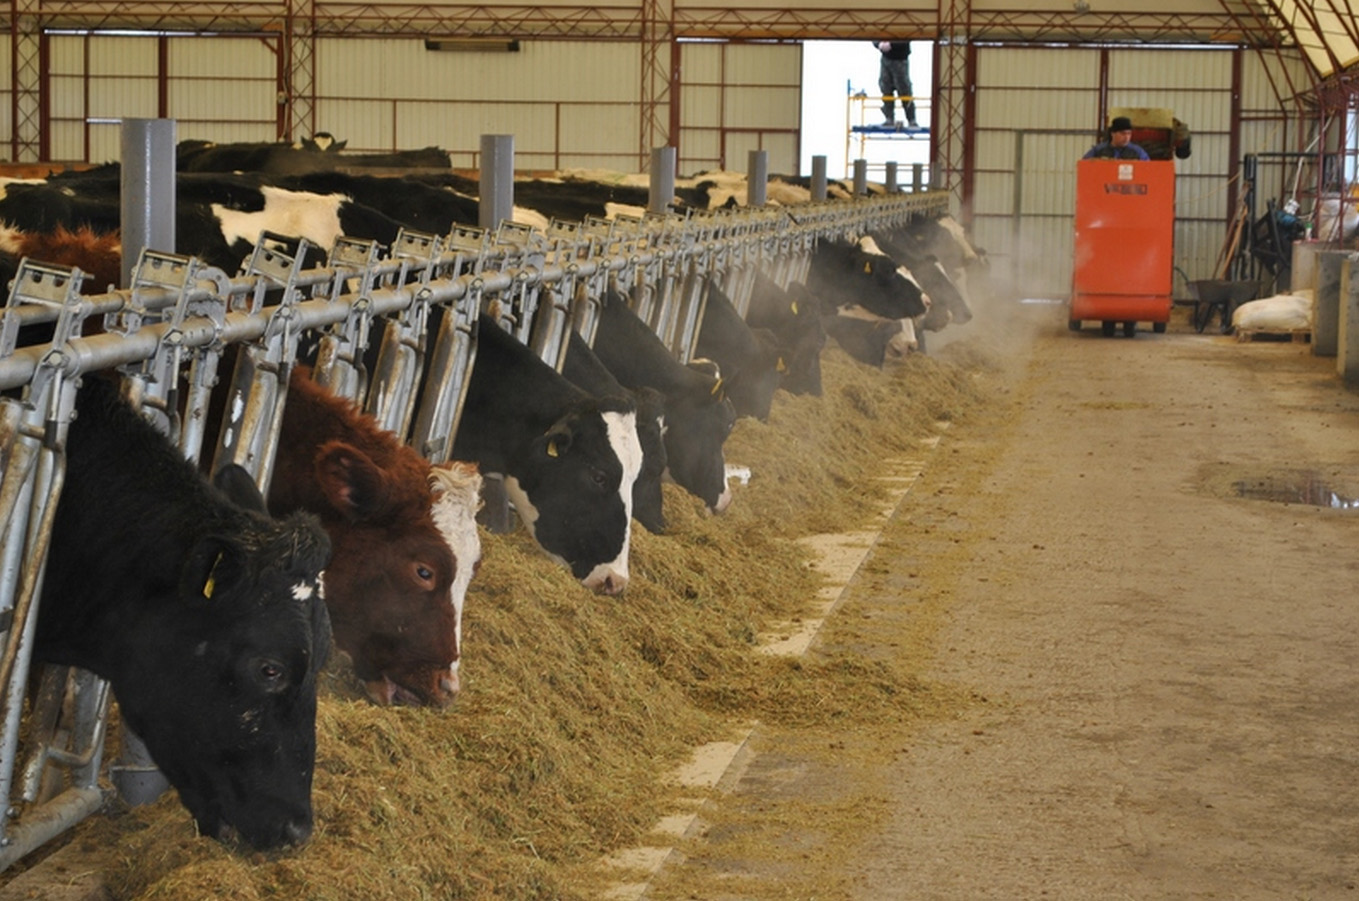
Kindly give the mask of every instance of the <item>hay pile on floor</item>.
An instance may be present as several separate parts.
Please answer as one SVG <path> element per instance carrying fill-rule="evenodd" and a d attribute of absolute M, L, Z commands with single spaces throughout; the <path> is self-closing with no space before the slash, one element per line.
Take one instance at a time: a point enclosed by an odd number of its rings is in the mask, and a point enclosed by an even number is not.
<path fill-rule="evenodd" d="M 332 672 L 319 707 L 315 838 L 301 851 L 273 856 L 240 854 L 194 834 L 192 821 L 172 796 L 153 806 L 83 824 L 76 841 L 106 843 L 116 851 L 107 881 L 117 899 L 172 899 L 562 899 L 596 897 L 587 866 L 608 850 L 634 843 L 668 807 L 658 780 L 697 744 L 723 735 L 733 719 L 844 723 L 909 706 L 914 686 L 870 662 L 774 660 L 752 652 L 755 636 L 768 622 L 798 617 L 813 602 L 818 582 L 793 537 L 855 527 L 881 506 L 882 496 L 869 477 L 881 463 L 980 401 L 970 369 L 918 355 L 889 373 L 863 367 L 831 347 L 824 354 L 825 397 L 777 396 L 769 423 L 741 420 L 727 445 L 727 459 L 753 471 L 724 517 L 709 516 L 696 499 L 666 485 L 667 535 L 634 531 L 631 584 L 622 598 L 592 596 L 519 532 L 506 536 L 484 535 L 484 562 L 467 598 L 462 696 L 451 710 L 378 709 L 357 697 L 341 665 Z"/>

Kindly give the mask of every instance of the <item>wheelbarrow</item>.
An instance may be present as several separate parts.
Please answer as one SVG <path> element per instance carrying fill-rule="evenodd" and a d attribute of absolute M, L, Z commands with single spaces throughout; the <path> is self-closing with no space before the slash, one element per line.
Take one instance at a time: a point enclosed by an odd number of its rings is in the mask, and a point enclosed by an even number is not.
<path fill-rule="evenodd" d="M 1232 315 L 1237 306 L 1256 298 L 1259 292 L 1259 281 L 1242 281 L 1219 279 L 1190 281 L 1189 288 L 1195 303 L 1192 318 L 1196 331 L 1202 333 L 1211 321 L 1215 311 L 1219 312 L 1221 334 L 1229 334 L 1232 329 Z"/>

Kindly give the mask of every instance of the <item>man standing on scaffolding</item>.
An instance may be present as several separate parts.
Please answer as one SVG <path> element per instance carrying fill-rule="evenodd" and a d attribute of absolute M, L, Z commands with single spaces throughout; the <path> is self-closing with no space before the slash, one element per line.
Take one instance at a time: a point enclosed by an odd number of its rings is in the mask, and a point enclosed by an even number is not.
<path fill-rule="evenodd" d="M 910 41 L 876 41 L 875 45 L 881 54 L 879 86 L 884 98 L 882 108 L 885 126 L 895 125 L 894 97 L 909 98 L 913 96 L 909 72 Z M 903 99 L 902 103 L 908 126 L 912 128 L 917 127 L 914 99 Z"/>

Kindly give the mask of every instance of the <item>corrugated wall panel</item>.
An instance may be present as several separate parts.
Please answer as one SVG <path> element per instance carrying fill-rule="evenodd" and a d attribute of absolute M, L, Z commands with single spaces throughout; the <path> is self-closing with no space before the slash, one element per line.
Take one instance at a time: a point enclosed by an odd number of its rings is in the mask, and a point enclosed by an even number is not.
<path fill-rule="evenodd" d="M 88 115 L 97 118 L 112 117 L 157 118 L 159 107 L 155 80 L 102 79 L 90 81 Z"/>
<path fill-rule="evenodd" d="M 787 45 L 749 44 L 727 44 L 725 75 L 727 81 L 736 84 L 756 84 L 790 86 L 796 87 L 801 77 L 800 65 L 801 57 L 799 48 Z"/>
<path fill-rule="evenodd" d="M 984 92 L 979 91 L 977 99 L 978 119 L 987 123 L 986 128 L 1023 129 L 1043 128 L 1051 130 L 1072 129 L 1089 129 L 1097 111 L 1098 95 L 1093 89 L 1086 90 L 1068 89 L 1056 90 L 1015 87 L 995 88 L 988 87 Z"/>
<path fill-rule="evenodd" d="M 85 39 L 73 36 L 52 36 L 48 42 L 49 64 L 49 74 L 85 74 Z M 10 55 L 10 43 L 4 42 L 6 62 L 7 68 Z"/>
<path fill-rule="evenodd" d="M 123 36 L 89 37 L 89 70 L 91 75 L 106 76 L 155 76 L 158 71 L 158 39 L 147 37 Z M 82 38 L 72 38 L 77 41 L 86 40 Z"/>
<path fill-rule="evenodd" d="M 382 151 L 436 145 L 449 150 L 459 165 L 472 165 L 483 134 L 515 134 L 517 164 L 541 169 L 560 159 L 563 165 L 586 165 L 572 156 L 586 153 L 594 166 L 601 155 L 615 154 L 615 167 L 624 159 L 628 169 L 636 169 L 640 59 L 636 44 L 536 41 L 522 42 L 519 53 L 427 51 L 423 42 L 404 39 L 327 39 L 318 43 L 316 59 L 317 100 L 314 109 L 316 127 L 349 141 L 349 150 Z"/>
<path fill-rule="evenodd" d="M 257 38 L 226 38 L 175 37 L 168 41 L 167 58 L 170 74 L 175 77 L 228 79 L 244 77 L 255 78 L 267 75 L 272 78 L 278 64 L 269 45 Z"/>
<path fill-rule="evenodd" d="M 637 101 L 640 80 L 640 55 L 637 45 L 619 42 L 521 41 L 519 52 L 467 52 L 426 50 L 423 40 L 326 38 L 317 42 L 315 62 L 318 93 L 333 97 L 363 97 L 441 100 L 445 99 L 468 100 Z"/>
<path fill-rule="evenodd" d="M 51 91 L 50 114 L 55 118 L 69 120 L 83 120 L 85 115 L 84 88 L 84 80 L 82 75 L 61 75 L 53 74 L 48 77 Z"/>
<path fill-rule="evenodd" d="M 90 151 L 90 161 L 98 163 L 103 162 L 110 162 L 120 160 L 121 152 L 121 126 L 116 124 L 103 124 L 97 123 L 91 125 L 88 130 Z"/>
<path fill-rule="evenodd" d="M 233 80 L 225 81 L 172 79 L 167 84 L 168 114 L 180 123 L 181 138 L 198 138 L 196 132 L 200 126 L 216 124 L 240 124 L 256 131 L 261 135 L 253 140 L 274 141 L 277 128 L 275 119 L 261 118 L 277 97 L 273 81 L 255 81 Z"/>
<path fill-rule="evenodd" d="M 1109 81 L 1112 88 L 1134 84 L 1138 89 L 1157 93 L 1174 92 L 1188 88 L 1206 88 L 1230 84 L 1232 52 L 1226 49 L 1203 48 L 1187 51 L 1182 49 L 1166 50 L 1139 50 L 1131 52 L 1116 50 L 1109 54 Z"/>
<path fill-rule="evenodd" d="M 729 127 L 752 128 L 795 128 L 800 112 L 800 96 L 796 87 L 756 87 L 736 86 L 727 88 L 724 114 L 726 123 Z"/>
<path fill-rule="evenodd" d="M 1099 53 L 1093 50 L 1054 48 L 1028 48 L 988 47 L 978 57 L 978 86 L 997 87 L 1074 89 L 1095 84 L 1098 77 Z"/>
<path fill-rule="evenodd" d="M 313 109 L 318 131 L 326 131 L 344 140 L 353 141 L 355 147 L 375 147 L 390 148 L 400 146 L 407 149 L 428 146 L 443 146 L 448 128 L 458 119 L 449 117 L 435 123 L 421 117 L 406 125 L 414 130 L 410 144 L 397 145 L 395 137 L 395 119 L 393 105 L 389 103 L 376 103 L 366 98 L 341 99 L 333 98 L 319 98 Z"/>
<path fill-rule="evenodd" d="M 722 112 L 723 92 L 720 86 L 699 86 L 687 85 L 682 89 L 680 106 L 681 112 L 681 121 L 685 127 L 698 128 L 716 128 L 722 123 Z"/>

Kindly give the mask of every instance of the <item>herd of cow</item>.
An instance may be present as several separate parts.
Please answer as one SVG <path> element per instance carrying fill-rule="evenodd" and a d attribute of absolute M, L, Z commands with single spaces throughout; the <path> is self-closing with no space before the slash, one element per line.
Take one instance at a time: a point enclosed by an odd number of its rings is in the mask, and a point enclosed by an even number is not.
<path fill-rule="evenodd" d="M 304 361 L 288 362 L 286 403 L 264 498 L 250 472 L 230 465 L 208 476 L 120 396 L 105 372 L 84 376 L 67 440 L 65 480 L 53 523 L 35 641 L 35 660 L 83 667 L 110 681 L 126 723 L 142 740 L 205 834 L 268 848 L 304 842 L 310 834 L 317 676 L 333 644 L 349 655 L 370 699 L 379 704 L 447 705 L 459 690 L 462 606 L 481 557 L 477 521 L 484 479 L 497 476 L 523 525 L 539 545 L 591 590 L 614 595 L 627 587 L 630 523 L 658 532 L 665 528 L 661 483 L 669 478 L 719 514 L 731 501 L 722 446 L 739 416 L 767 418 L 776 392 L 820 394 L 820 354 L 828 338 L 874 367 L 920 347 L 924 333 L 969 320 L 966 274 L 984 262 L 948 217 L 927 216 L 854 240 L 818 239 L 801 282 L 758 274 L 738 307 L 719 278 L 709 282 L 692 357 L 682 362 L 637 313 L 625 286 L 611 285 L 603 297 L 592 342 L 573 330 L 559 371 L 509 333 L 489 308 L 476 323 L 476 352 L 448 462 L 431 463 L 357 404 L 320 384 Z M 440 234 L 477 221 L 476 185 L 434 161 L 385 159 L 379 165 L 430 166 L 401 176 L 340 171 L 334 150 L 190 144 L 180 147 L 175 252 L 235 273 L 262 232 L 297 236 L 326 249 L 342 234 L 390 245 L 402 228 Z M 110 167 L 5 183 L 0 198 L 0 249 L 12 270 L 24 257 L 81 268 L 96 293 L 119 280 L 119 171 Z M 516 218 L 530 226 L 638 211 L 646 205 L 646 187 L 570 177 L 516 181 Z M 716 176 L 681 183 L 674 209 L 709 209 L 745 194 Z M 243 422 L 242 398 L 222 397 L 222 434 Z M 782 179 L 774 197 L 807 199 L 806 186 Z"/>

